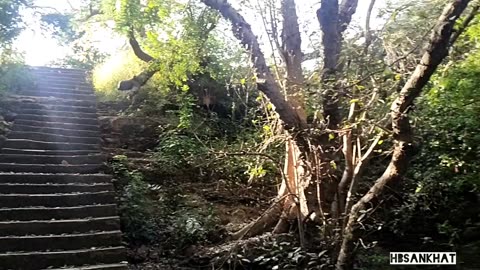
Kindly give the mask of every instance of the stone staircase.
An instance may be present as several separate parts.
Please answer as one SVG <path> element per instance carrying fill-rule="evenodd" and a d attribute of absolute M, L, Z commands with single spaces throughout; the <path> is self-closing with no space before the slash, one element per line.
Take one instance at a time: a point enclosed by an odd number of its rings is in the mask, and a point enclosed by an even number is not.
<path fill-rule="evenodd" d="M 85 72 L 78 70 L 47 68 L 30 68 L 35 82 L 35 87 L 23 90 L 13 97 L 20 101 L 12 128 L 0 151 L 0 270 L 74 269 L 97 270 L 124 270 L 128 268 L 125 262 L 125 251 L 122 246 L 119 219 L 117 214 L 111 176 L 102 173 L 104 157 L 101 152 L 99 128 L 97 119 L 95 98 L 92 88 L 86 81 Z"/>

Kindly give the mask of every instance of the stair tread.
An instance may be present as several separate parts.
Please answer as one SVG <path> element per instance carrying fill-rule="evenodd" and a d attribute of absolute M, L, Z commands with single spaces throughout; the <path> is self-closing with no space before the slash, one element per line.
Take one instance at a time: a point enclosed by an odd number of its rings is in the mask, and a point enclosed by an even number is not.
<path fill-rule="evenodd" d="M 69 111 L 54 110 L 44 109 L 22 109 L 24 110 L 20 110 L 19 113 L 33 114 L 38 115 L 65 115 L 66 113 L 78 115 L 82 115 L 86 118 L 87 116 L 93 118 L 98 118 L 98 117 L 97 113 L 91 113 L 73 112 L 69 110 Z"/>
<path fill-rule="evenodd" d="M 121 230 L 114 230 L 112 231 L 102 231 L 98 232 L 80 233 L 69 233 L 61 234 L 41 235 L 36 235 L 16 236 L 0 236 L 0 240 L 7 239 L 28 239 L 49 238 L 58 238 L 79 237 L 86 236 L 99 235 L 120 234 L 121 234 Z"/>
<path fill-rule="evenodd" d="M 92 252 L 99 250 L 109 250 L 124 249 L 124 247 L 118 246 L 116 247 L 101 247 L 97 249 L 94 250 L 90 249 L 78 249 L 74 250 L 56 251 L 46 251 L 26 252 L 12 252 L 7 254 L 3 253 L 4 254 L 0 253 L 0 257 L 3 256 L 14 255 L 19 254 L 23 255 L 34 254 L 53 254 L 72 253 Z"/>
<path fill-rule="evenodd" d="M 70 219 L 52 220 L 38 220 L 18 221 L 0 221 L 0 225 L 9 224 L 32 224 L 45 223 L 49 224 L 58 223 L 82 223 L 95 221 L 112 220 L 119 220 L 119 216 L 110 216 L 108 217 L 101 217 L 89 218 L 91 217 L 85 218 Z"/>
<path fill-rule="evenodd" d="M 50 269 L 50 268 L 47 270 L 102 270 L 102 269 L 106 270 L 110 269 L 119 270 L 128 270 L 128 267 L 126 263 L 124 264 L 120 263 L 122 264 L 103 264 L 95 265 L 83 266 L 79 268 L 78 267 L 72 268 L 62 268 Z"/>
<path fill-rule="evenodd" d="M 39 146 L 68 146 L 75 147 L 73 146 L 81 147 L 85 147 L 90 149 L 85 149 L 83 150 L 88 150 L 93 149 L 91 150 L 99 149 L 100 146 L 97 144 L 79 143 L 57 142 L 49 142 L 39 141 L 27 139 L 13 139 L 7 138 L 4 142 L 4 144 L 7 148 L 10 143 L 20 143 L 31 144 L 35 144 Z M 38 148 L 29 148 L 33 146 L 29 146 L 27 147 L 23 147 L 23 149 L 30 149 L 34 150 Z M 60 149 L 55 147 L 54 149 L 41 149 L 44 150 L 62 150 Z M 78 150 L 76 149 L 63 149 L 66 150 Z"/>
<path fill-rule="evenodd" d="M 0 197 L 67 197 L 72 196 L 70 197 L 77 196 L 85 195 L 100 194 L 111 194 L 114 192 L 110 191 L 101 191 L 99 192 L 89 192 L 69 193 L 65 193 L 45 194 L 34 194 L 16 193 L 4 194 L 0 193 Z"/>
<path fill-rule="evenodd" d="M 116 204 L 94 204 L 90 205 L 75 206 L 69 207 L 54 207 L 34 206 L 25 207 L 13 208 L 0 208 L 0 210 L 5 211 L 29 210 L 60 210 L 64 209 L 71 210 L 87 208 L 96 207 L 116 207 Z"/>
<path fill-rule="evenodd" d="M 0 151 L 2 153 L 18 154 L 22 154 L 26 153 L 38 155 L 69 155 L 73 153 L 80 154 L 84 155 L 97 154 L 101 153 L 100 149 L 94 150 L 52 150 L 32 149 L 28 149 L 8 148 L 2 148 Z"/>
<path fill-rule="evenodd" d="M 87 218 L 110 216 L 114 216 L 117 212 L 116 208 L 116 204 L 110 203 L 112 204 L 93 204 L 76 206 L 66 207 L 65 206 L 59 207 L 34 206 L 14 208 L 0 208 L 0 221 L 17 221 L 40 220 L 49 220 L 53 219 L 60 220 L 70 219 Z"/>

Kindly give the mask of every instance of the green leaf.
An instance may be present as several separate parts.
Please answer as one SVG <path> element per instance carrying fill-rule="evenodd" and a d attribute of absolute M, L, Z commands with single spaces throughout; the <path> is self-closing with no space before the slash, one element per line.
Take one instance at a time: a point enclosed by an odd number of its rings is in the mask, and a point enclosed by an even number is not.
<path fill-rule="evenodd" d="M 333 140 L 334 138 L 335 140 L 335 135 L 331 133 L 329 135 L 329 141 Z"/>
<path fill-rule="evenodd" d="M 336 165 L 335 161 L 331 160 L 333 161 L 330 161 L 330 166 L 335 170 L 337 170 L 337 163 Z"/>
<path fill-rule="evenodd" d="M 181 87 L 182 91 L 187 92 L 189 90 L 189 86 L 185 84 Z"/>
<path fill-rule="evenodd" d="M 359 102 L 361 100 L 357 99 L 352 99 L 351 101 L 350 99 L 350 104 Z"/>

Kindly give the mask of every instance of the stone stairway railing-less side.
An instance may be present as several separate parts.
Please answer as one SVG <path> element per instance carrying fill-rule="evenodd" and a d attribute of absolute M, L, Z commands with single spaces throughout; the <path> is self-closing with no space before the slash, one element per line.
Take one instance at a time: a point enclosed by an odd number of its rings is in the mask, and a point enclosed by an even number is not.
<path fill-rule="evenodd" d="M 0 150 L 0 270 L 78 269 L 91 270 L 126 270 L 125 250 L 121 243 L 120 225 L 115 203 L 111 176 L 102 173 L 104 158 L 101 152 L 99 128 L 96 111 L 96 100 L 91 85 L 87 83 L 84 71 L 68 69 L 44 68 L 30 68 L 35 82 L 35 87 L 23 90 L 15 96 L 20 101 L 12 129 Z"/>

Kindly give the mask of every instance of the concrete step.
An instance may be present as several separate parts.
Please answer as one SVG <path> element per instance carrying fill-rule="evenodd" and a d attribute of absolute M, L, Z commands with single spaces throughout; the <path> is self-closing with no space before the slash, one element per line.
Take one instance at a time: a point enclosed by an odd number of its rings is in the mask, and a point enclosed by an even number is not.
<path fill-rule="evenodd" d="M 110 175 L 102 174 L 56 174 L 48 173 L 44 174 L 36 173 L 0 173 L 0 183 L 22 183 L 37 184 L 56 183 L 60 184 L 79 183 L 93 184 L 96 183 L 109 183 L 112 181 L 112 177 Z"/>
<path fill-rule="evenodd" d="M 36 80 L 34 86 L 38 89 L 51 89 L 55 91 L 62 89 L 66 89 L 70 91 L 79 91 L 79 93 L 93 93 L 93 88 L 91 84 L 84 82 L 78 82 L 80 81 L 75 82 L 69 81 L 69 82 L 54 80 L 39 79 L 41 80 Z"/>
<path fill-rule="evenodd" d="M 37 83 L 31 88 L 27 88 L 21 89 L 19 93 L 23 93 L 21 91 L 32 92 L 47 92 L 61 94 L 85 95 L 91 95 L 95 96 L 95 93 L 92 87 L 87 85 L 83 86 L 77 85 L 77 86 L 66 83 L 65 84 L 61 83 Z"/>
<path fill-rule="evenodd" d="M 95 119 L 99 116 L 95 113 L 87 113 L 67 111 L 60 111 L 44 109 L 22 109 L 16 112 L 22 114 L 24 114 L 43 115 L 50 116 L 56 116 L 69 117 L 90 118 Z"/>
<path fill-rule="evenodd" d="M 63 82 L 75 84 L 79 83 L 84 84 L 89 84 L 89 80 L 88 82 L 86 74 L 78 73 L 77 74 L 73 73 L 65 74 L 67 73 L 61 74 L 53 74 L 46 72 L 35 72 L 37 73 L 33 73 L 33 81 L 36 82 L 44 82 L 42 81 L 51 82 Z"/>
<path fill-rule="evenodd" d="M 58 82 L 63 81 L 69 83 L 75 84 L 76 83 L 81 83 L 85 84 L 88 83 L 86 74 L 76 74 L 72 73 L 68 74 L 62 74 L 56 75 L 58 74 L 40 73 L 33 75 L 34 81 L 38 82 L 39 81 L 47 81 Z"/>
<path fill-rule="evenodd" d="M 83 193 L 87 192 L 91 193 L 108 191 L 113 193 L 113 185 L 109 183 L 91 184 L 30 184 L 20 184 L 4 183 L 0 183 L 0 194 L 55 194 L 59 193 L 63 194 L 72 193 Z"/>
<path fill-rule="evenodd" d="M 65 129 L 70 129 L 84 131 L 94 131 L 98 132 L 99 130 L 99 126 L 95 125 L 79 124 L 74 123 L 54 122 L 47 122 L 41 121 L 27 120 L 17 119 L 19 120 L 15 120 L 14 126 L 16 125 L 29 126 L 33 126 L 46 128 Z"/>
<path fill-rule="evenodd" d="M 92 101 L 96 101 L 96 96 L 92 94 L 94 93 L 84 94 L 77 94 L 66 92 L 58 92 L 46 91 L 49 89 L 45 89 L 41 90 L 27 90 L 19 91 L 18 94 L 21 95 L 30 96 L 51 97 L 59 98 L 69 100 L 75 100 Z"/>
<path fill-rule="evenodd" d="M 76 219 L 64 220 L 52 220 L 22 221 L 4 221 L 0 222 L 0 236 L 15 236 L 38 235 L 63 234 L 64 233 L 87 233 L 95 231 L 115 231 L 120 229 L 120 223 L 118 217 L 101 217 L 97 218 Z M 1 258 L 0 262 L 2 262 Z"/>
<path fill-rule="evenodd" d="M 25 149 L 6 148 L 2 148 L 1 150 L 0 148 L 0 153 L 7 154 L 11 154 L 32 155 L 38 155 L 42 156 L 47 155 L 63 155 L 67 156 L 76 155 L 90 155 L 101 154 L 100 150 L 47 150 L 31 149 L 23 150 Z"/>
<path fill-rule="evenodd" d="M 98 204 L 96 205 L 90 205 L 67 207 L 36 207 L 14 208 L 0 208 L 0 221 L 18 221 L 41 220 L 53 220 L 70 219 L 93 218 L 109 216 L 117 216 L 116 204 Z"/>
<path fill-rule="evenodd" d="M 52 128 L 39 126 L 35 126 L 15 124 L 11 127 L 12 132 L 32 132 L 48 134 L 59 134 L 65 136 L 69 136 L 88 137 L 97 138 L 101 136 L 99 131 L 83 130 L 68 129 L 60 128 Z"/>
<path fill-rule="evenodd" d="M 3 269 L 28 270 L 37 270 L 47 268 L 57 267 L 59 268 L 68 265 L 77 266 L 97 264 L 107 264 L 118 263 L 120 259 L 126 256 L 125 251 L 123 247 L 112 247 L 110 248 L 84 249 L 78 250 L 72 250 L 53 252 L 39 252 L 17 253 L 10 253 L 0 254 L 0 259 Z"/>
<path fill-rule="evenodd" d="M 67 143 L 51 142 L 44 142 L 31 140 L 21 139 L 8 139 L 4 141 L 3 147 L 7 148 L 20 149 L 46 150 L 99 150 L 100 146 L 96 144 Z"/>
<path fill-rule="evenodd" d="M 104 164 L 79 164 L 75 165 L 51 164 L 27 164 L 5 163 L 0 163 L 0 171 L 5 172 L 16 172 L 23 173 L 21 172 L 42 173 L 73 173 L 88 174 L 97 173 L 105 170 L 106 168 Z"/>
<path fill-rule="evenodd" d="M 98 119 L 94 118 L 89 118 L 71 117 L 52 115 L 46 115 L 24 114 L 19 114 L 15 116 L 15 121 L 22 120 L 40 121 L 47 122 L 54 122 L 71 123 L 75 124 L 94 125 L 98 125 Z"/>
<path fill-rule="evenodd" d="M 65 105 L 53 104 L 43 103 L 45 104 L 34 102 L 24 102 L 21 107 L 18 108 L 19 112 L 20 111 L 24 109 L 40 110 L 55 111 L 73 113 L 96 113 L 96 106 L 79 106 Z"/>
<path fill-rule="evenodd" d="M 114 246 L 121 242 L 121 231 L 108 231 L 106 232 L 101 232 L 77 234 L 47 235 L 49 236 L 8 236 L 0 237 L 0 252 L 15 252 L 54 251 L 77 249 L 88 249 L 93 247 Z"/>
<path fill-rule="evenodd" d="M 62 164 L 62 162 L 68 164 L 101 164 L 106 160 L 106 156 L 101 154 L 90 155 L 68 156 L 52 155 L 54 156 L 40 155 L 32 155 L 10 154 L 0 154 L 0 163 L 5 163 L 28 164 Z"/>
<path fill-rule="evenodd" d="M 127 270 L 129 269 L 127 264 L 125 263 L 126 264 L 119 263 L 121 264 L 109 264 L 97 265 L 83 266 L 79 268 L 69 268 L 47 269 L 50 270 Z"/>
<path fill-rule="evenodd" d="M 30 104 L 38 104 L 42 106 L 51 105 L 67 106 L 84 107 L 96 107 L 96 101 L 82 100 L 78 100 L 66 99 L 50 97 L 35 96 L 21 95 L 9 95 L 14 99 L 23 100 L 27 100 L 30 102 L 23 102 L 23 103 L 27 108 L 29 103 Z"/>
<path fill-rule="evenodd" d="M 37 141 L 48 142 L 76 143 L 89 144 L 101 144 L 101 139 L 97 137 L 84 137 L 70 136 L 60 135 L 61 133 L 56 134 L 36 132 L 25 132 L 13 131 L 8 134 L 8 139 L 24 139 Z"/>
<path fill-rule="evenodd" d="M 107 191 L 100 192 L 69 193 L 47 194 L 0 194 L 0 207 L 7 208 L 32 207 L 34 206 L 53 207 L 67 207 L 87 205 L 91 205 L 92 203 L 103 204 L 110 204 L 115 202 L 114 193 Z"/>
<path fill-rule="evenodd" d="M 39 66 L 31 66 L 30 65 L 29 70 L 32 74 L 42 73 L 46 73 L 59 76 L 59 75 L 64 74 L 80 74 L 84 75 L 89 73 L 88 71 L 84 69 L 66 68 L 49 67 Z"/>

